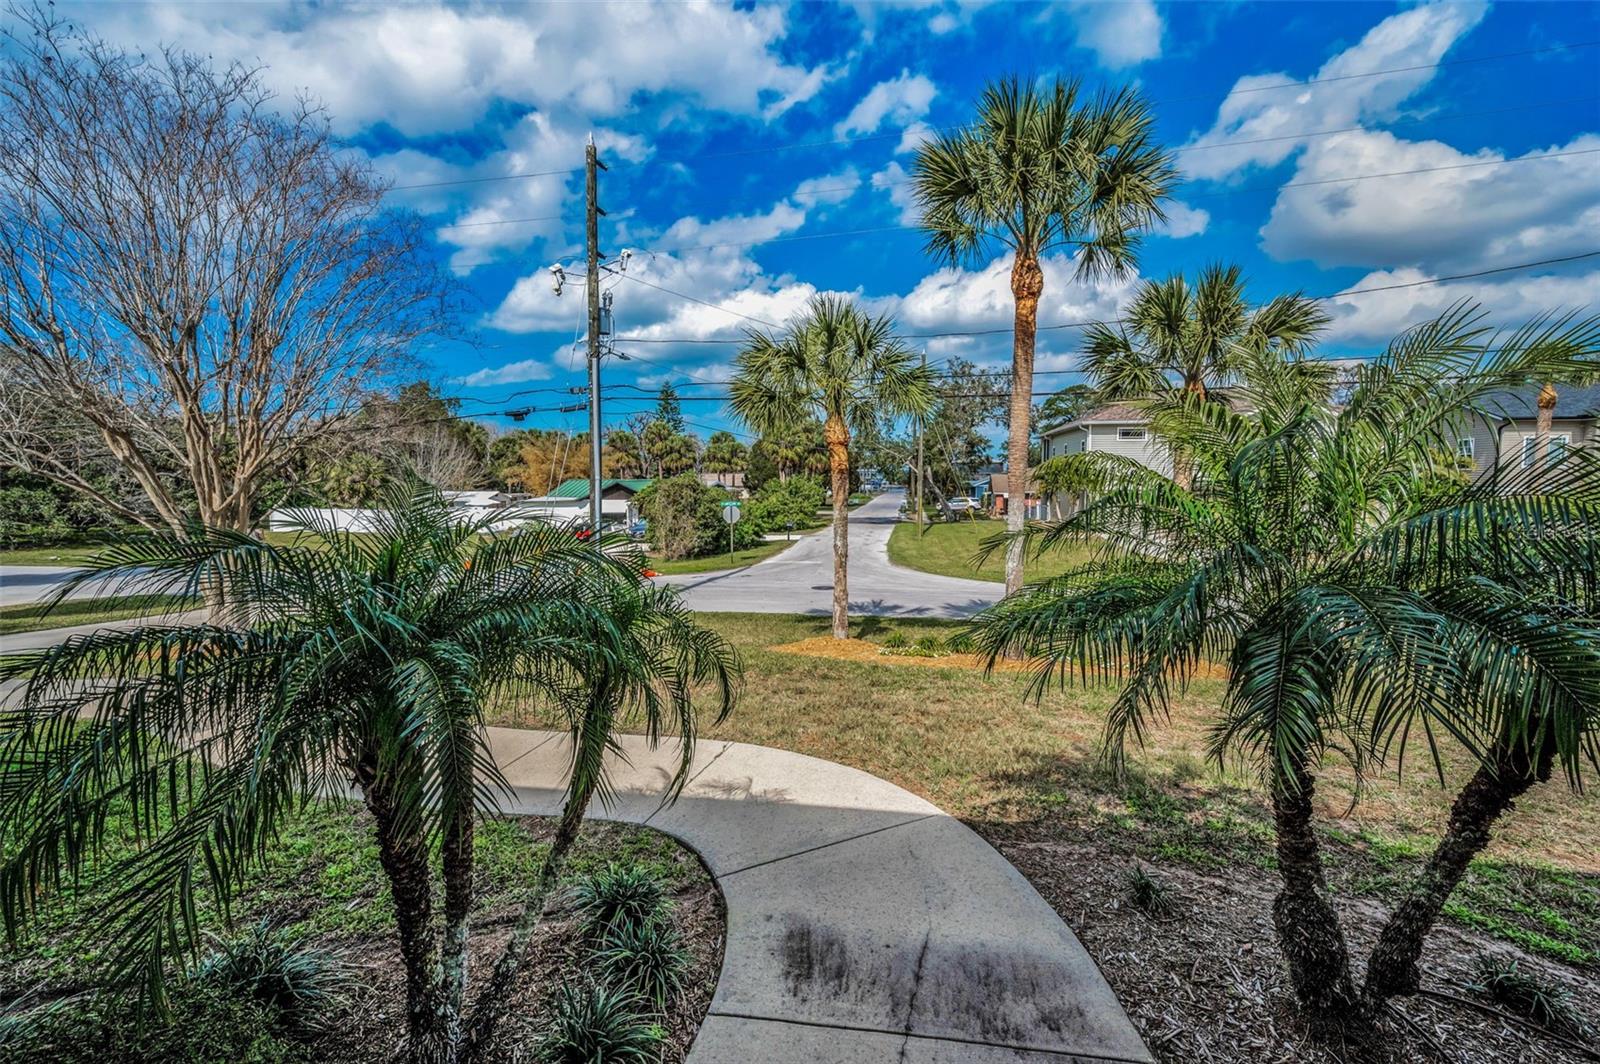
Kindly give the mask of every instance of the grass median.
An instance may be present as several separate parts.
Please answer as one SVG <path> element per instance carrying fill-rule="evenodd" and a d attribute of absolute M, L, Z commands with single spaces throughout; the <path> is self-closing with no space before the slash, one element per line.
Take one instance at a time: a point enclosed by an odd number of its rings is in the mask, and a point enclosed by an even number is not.
<path fill-rule="evenodd" d="M 1006 523 L 1000 520 L 978 519 L 930 524 L 920 536 L 914 522 L 900 522 L 892 531 L 888 546 L 889 559 L 893 564 L 939 575 L 996 582 L 1004 582 L 1005 552 L 1003 545 L 992 551 L 980 562 L 977 557 L 988 541 L 1006 532 Z M 1029 557 L 1024 565 L 1025 577 L 1029 582 L 1059 575 L 1085 560 L 1089 554 L 1086 548 L 1073 546 L 1051 552 L 1039 558 Z"/>

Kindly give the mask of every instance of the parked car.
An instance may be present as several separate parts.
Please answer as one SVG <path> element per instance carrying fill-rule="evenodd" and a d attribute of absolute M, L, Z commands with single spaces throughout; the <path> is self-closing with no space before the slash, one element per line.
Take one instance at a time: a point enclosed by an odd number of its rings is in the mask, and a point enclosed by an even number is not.
<path fill-rule="evenodd" d="M 947 500 L 950 510 L 957 513 L 965 513 L 981 509 L 980 505 L 976 499 L 966 496 L 952 497 Z"/>

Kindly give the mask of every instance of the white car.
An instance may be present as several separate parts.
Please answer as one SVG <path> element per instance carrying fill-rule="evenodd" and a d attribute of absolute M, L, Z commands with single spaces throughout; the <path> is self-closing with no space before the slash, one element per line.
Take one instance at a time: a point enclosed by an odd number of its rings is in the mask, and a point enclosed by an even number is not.
<path fill-rule="evenodd" d="M 953 497 L 948 499 L 948 506 L 954 512 L 964 513 L 980 509 L 980 505 L 977 500 L 971 497 Z"/>

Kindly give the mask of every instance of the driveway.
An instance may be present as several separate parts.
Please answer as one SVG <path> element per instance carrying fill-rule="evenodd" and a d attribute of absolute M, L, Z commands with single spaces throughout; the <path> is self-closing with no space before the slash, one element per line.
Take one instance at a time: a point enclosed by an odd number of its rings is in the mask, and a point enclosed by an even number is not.
<path fill-rule="evenodd" d="M 889 562 L 887 546 L 904 493 L 896 491 L 882 494 L 852 512 L 849 519 L 849 561 L 848 586 L 851 615 L 964 618 L 996 602 L 1002 596 L 1002 584 L 946 577 L 895 566 Z M 659 577 L 658 582 L 680 587 L 689 606 L 708 612 L 733 611 L 830 615 L 833 583 L 832 530 L 827 528 L 807 535 L 779 555 L 743 569 L 720 573 Z"/>

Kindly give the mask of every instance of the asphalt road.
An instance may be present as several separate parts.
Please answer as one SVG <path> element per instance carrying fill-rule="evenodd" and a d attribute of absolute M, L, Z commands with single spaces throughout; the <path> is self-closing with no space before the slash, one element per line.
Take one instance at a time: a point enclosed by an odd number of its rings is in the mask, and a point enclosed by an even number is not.
<path fill-rule="evenodd" d="M 893 566 L 889 560 L 887 546 L 904 493 L 888 491 L 850 513 L 848 587 L 851 615 L 957 618 L 967 617 L 1000 599 L 1003 588 L 999 583 L 951 578 Z M 833 578 L 832 529 L 826 528 L 803 537 L 796 544 L 776 556 L 746 568 L 729 572 L 661 577 L 657 581 L 680 587 L 688 604 L 699 611 L 831 614 Z"/>
<path fill-rule="evenodd" d="M 849 577 L 850 612 L 855 615 L 957 618 L 968 617 L 999 599 L 1002 585 L 991 582 L 951 578 L 893 566 L 888 559 L 887 545 L 904 493 L 888 491 L 853 511 L 849 520 Z M 697 610 L 777 613 L 830 614 L 832 606 L 832 529 L 826 528 L 809 534 L 778 555 L 747 568 L 723 572 L 659 577 L 657 581 L 680 587 L 688 603 Z M 0 606 L 27 603 L 43 599 L 74 571 L 68 566 L 4 566 L 0 568 Z M 75 592 L 74 597 L 89 597 L 118 590 L 103 582 L 91 582 Z"/>

